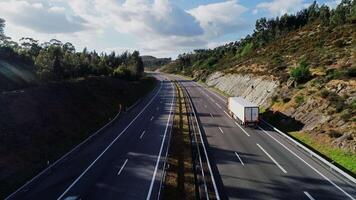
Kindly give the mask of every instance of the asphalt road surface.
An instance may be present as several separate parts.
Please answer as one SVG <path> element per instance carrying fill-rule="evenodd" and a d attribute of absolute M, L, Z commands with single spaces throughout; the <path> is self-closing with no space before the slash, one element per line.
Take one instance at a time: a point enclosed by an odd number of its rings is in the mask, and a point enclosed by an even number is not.
<path fill-rule="evenodd" d="M 331 171 L 317 161 L 313 159 L 304 152 L 300 150 L 267 126 L 262 125 L 256 128 L 250 128 L 242 127 L 229 117 L 227 113 L 226 102 L 225 98 L 194 82 L 183 79 L 177 76 L 170 76 L 180 81 L 181 85 L 185 86 L 191 96 L 201 123 L 203 128 L 202 133 L 205 137 L 211 164 L 213 169 L 214 176 L 216 180 L 220 198 L 223 199 L 290 199 L 343 200 L 356 198 L 356 185 Z"/>
<path fill-rule="evenodd" d="M 171 82 L 166 80 L 161 76 L 155 73 L 155 77 L 160 80 L 157 88 L 140 102 L 129 112 L 123 114 L 109 126 L 105 128 L 79 148 L 68 155 L 51 169 L 44 173 L 8 198 L 9 199 L 121 199 L 157 199 L 160 191 L 160 187 L 163 173 L 162 169 L 167 150 L 167 146 L 173 118 L 174 88 Z"/>

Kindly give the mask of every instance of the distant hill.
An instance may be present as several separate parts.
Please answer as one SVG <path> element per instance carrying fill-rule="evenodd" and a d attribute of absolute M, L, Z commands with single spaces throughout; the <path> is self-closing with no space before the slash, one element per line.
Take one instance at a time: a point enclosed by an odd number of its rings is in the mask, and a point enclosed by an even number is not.
<path fill-rule="evenodd" d="M 157 58 L 152 56 L 146 55 L 142 56 L 141 57 L 142 61 L 143 61 L 145 69 L 146 68 L 150 68 L 152 69 L 160 67 L 165 65 L 169 63 L 170 61 L 171 63 L 171 58 Z"/>

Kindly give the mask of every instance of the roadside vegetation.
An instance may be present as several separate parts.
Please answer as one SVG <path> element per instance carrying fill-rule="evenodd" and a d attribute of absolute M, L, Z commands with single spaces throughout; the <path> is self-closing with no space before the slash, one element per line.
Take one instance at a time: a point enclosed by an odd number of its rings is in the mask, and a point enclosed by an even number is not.
<path fill-rule="evenodd" d="M 169 150 L 168 155 L 168 165 L 164 182 L 164 188 L 163 199 L 196 199 L 195 182 L 193 167 L 192 162 L 192 152 L 189 131 L 189 126 L 185 100 L 183 92 L 178 83 L 175 83 L 177 93 L 176 98 L 176 102 L 175 113 L 173 121 L 173 126 L 171 134 L 171 141 Z"/>
<path fill-rule="evenodd" d="M 127 108 L 154 88 L 156 83 L 156 79 L 145 76 L 143 62 L 138 51 L 123 53 L 119 55 L 114 52 L 108 54 L 89 51 L 85 48 L 79 53 L 72 44 L 53 39 L 41 44 L 37 40 L 30 38 L 22 38 L 20 43 L 16 43 L 4 34 L 5 21 L 0 18 L 0 164 L 0 199 L 4 198 L 86 138 L 111 120 L 119 112 Z"/>
<path fill-rule="evenodd" d="M 247 74 L 253 77 L 260 77 L 270 80 L 278 81 L 279 86 L 273 94 L 267 97 L 270 104 L 264 107 L 264 119 L 274 124 L 279 128 L 288 132 L 292 132 L 294 137 L 316 149 L 330 159 L 334 160 L 355 174 L 355 168 L 349 164 L 355 162 L 356 152 L 356 109 L 355 105 L 356 89 L 356 37 L 356 0 L 342 0 L 336 8 L 332 9 L 325 5 L 319 5 L 315 2 L 308 7 L 294 14 L 285 14 L 279 17 L 271 18 L 262 18 L 256 21 L 254 32 L 241 40 L 211 49 L 199 49 L 179 55 L 177 59 L 166 65 L 161 70 L 170 73 L 175 73 L 189 76 L 198 81 L 205 81 L 208 76 L 216 72 L 221 72 L 225 74 Z"/>

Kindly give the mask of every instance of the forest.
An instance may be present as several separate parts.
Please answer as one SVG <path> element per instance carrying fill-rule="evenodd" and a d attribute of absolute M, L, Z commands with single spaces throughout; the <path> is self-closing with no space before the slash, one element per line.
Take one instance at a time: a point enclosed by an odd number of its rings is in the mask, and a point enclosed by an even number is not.
<path fill-rule="evenodd" d="M 189 74 L 194 70 L 204 70 L 209 73 L 218 70 L 223 70 L 232 67 L 228 63 L 242 62 L 250 58 L 254 51 L 263 48 L 268 44 L 285 36 L 289 33 L 308 25 L 314 24 L 329 31 L 341 25 L 348 24 L 354 24 L 356 21 L 356 0 L 342 0 L 340 4 L 334 9 L 330 9 L 328 6 L 324 5 L 319 6 L 315 1 L 307 8 L 301 10 L 295 14 L 285 14 L 279 17 L 268 19 L 264 17 L 256 21 L 253 33 L 238 41 L 229 43 L 225 45 L 217 47 L 213 49 L 197 49 L 192 52 L 179 55 L 177 60 L 167 67 L 168 71 L 174 71 Z M 286 68 L 281 55 L 273 55 L 270 65 L 274 68 L 277 74 Z"/>
<path fill-rule="evenodd" d="M 43 82 L 54 81 L 58 81 L 88 76 L 94 76 L 107 75 L 127 79 L 137 79 L 142 76 L 144 69 L 142 61 L 139 52 L 135 51 L 131 53 L 127 52 L 120 54 L 113 52 L 109 54 L 105 53 L 98 53 L 95 51 L 88 51 L 86 47 L 80 52 L 77 51 L 74 45 L 68 42 L 64 43 L 56 39 L 53 39 L 47 42 L 41 43 L 37 40 L 32 38 L 21 38 L 18 43 L 12 40 L 4 34 L 5 20 L 0 18 L 0 59 L 15 64 L 25 64 L 29 70 L 33 72 L 39 80 Z"/>

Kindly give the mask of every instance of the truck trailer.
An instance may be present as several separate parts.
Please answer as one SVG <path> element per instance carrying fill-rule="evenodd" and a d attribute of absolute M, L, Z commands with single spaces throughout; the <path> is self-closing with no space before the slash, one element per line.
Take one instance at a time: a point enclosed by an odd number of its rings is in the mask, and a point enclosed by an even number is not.
<path fill-rule="evenodd" d="M 259 106 L 248 101 L 241 97 L 230 97 L 229 96 L 227 105 L 228 109 L 230 115 L 241 124 L 244 125 L 257 125 L 259 121 Z"/>

